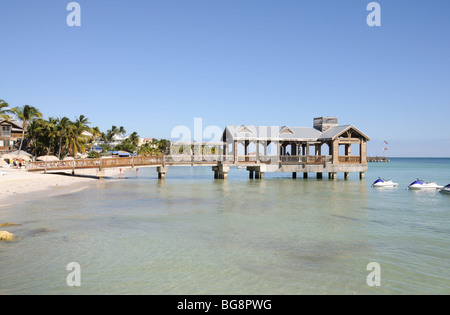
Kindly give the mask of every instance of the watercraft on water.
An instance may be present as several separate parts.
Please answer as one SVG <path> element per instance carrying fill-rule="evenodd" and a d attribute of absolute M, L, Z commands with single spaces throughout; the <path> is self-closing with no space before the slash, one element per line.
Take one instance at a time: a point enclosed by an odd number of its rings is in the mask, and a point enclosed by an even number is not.
<path fill-rule="evenodd" d="M 443 188 L 443 186 L 437 185 L 436 182 L 424 182 L 423 180 L 417 179 L 417 180 L 411 183 L 408 187 L 408 189 L 413 189 L 417 190 L 422 189 L 439 189 Z"/>
<path fill-rule="evenodd" d="M 450 194 L 450 184 L 447 185 L 440 190 L 441 193 L 446 193 Z"/>
<path fill-rule="evenodd" d="M 398 183 L 396 183 L 391 180 L 386 180 L 383 178 L 379 177 L 372 185 L 374 187 L 393 187 L 398 186 Z"/>

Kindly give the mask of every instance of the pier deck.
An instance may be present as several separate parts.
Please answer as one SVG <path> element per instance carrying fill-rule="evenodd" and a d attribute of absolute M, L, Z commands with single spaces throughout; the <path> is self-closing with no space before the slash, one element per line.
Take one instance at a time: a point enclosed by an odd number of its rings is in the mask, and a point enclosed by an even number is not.
<path fill-rule="evenodd" d="M 231 167 L 245 167 L 252 179 L 252 174 L 256 174 L 257 178 L 263 177 L 265 172 L 273 172 L 310 173 L 316 173 L 321 179 L 322 173 L 329 173 L 331 178 L 335 177 L 336 173 L 341 172 L 345 174 L 352 172 L 366 172 L 368 167 L 367 163 L 363 164 L 356 162 L 358 158 L 341 157 L 341 163 L 333 164 L 331 156 L 323 156 L 299 157 L 291 156 L 287 159 L 278 160 L 276 156 L 261 156 L 260 160 L 250 161 L 250 158 L 243 156 L 236 162 L 225 159 L 223 162 L 223 156 L 211 156 L 189 158 L 185 156 L 175 156 L 177 157 L 166 156 L 133 157 L 90 159 L 78 159 L 66 161 L 52 161 L 46 162 L 40 161 L 27 163 L 27 170 L 30 172 L 60 172 L 62 171 L 76 173 L 76 170 L 89 169 L 98 169 L 98 177 L 102 177 L 102 171 L 107 168 L 127 168 L 154 167 L 156 168 L 160 178 L 164 178 L 169 166 L 212 166 L 216 178 L 226 178 Z"/>

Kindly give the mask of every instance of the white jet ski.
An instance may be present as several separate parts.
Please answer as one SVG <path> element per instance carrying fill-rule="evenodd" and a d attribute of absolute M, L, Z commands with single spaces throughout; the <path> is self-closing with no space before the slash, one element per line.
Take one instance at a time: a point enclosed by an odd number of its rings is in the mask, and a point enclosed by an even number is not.
<path fill-rule="evenodd" d="M 441 193 L 445 193 L 450 194 L 450 184 L 447 185 L 440 190 Z"/>
<path fill-rule="evenodd" d="M 423 189 L 440 189 L 444 187 L 436 184 L 436 182 L 429 182 L 427 183 L 422 180 L 418 179 L 417 180 L 411 183 L 408 187 L 408 189 L 418 190 Z"/>
<path fill-rule="evenodd" d="M 380 177 L 371 185 L 374 187 L 393 187 L 398 186 L 398 183 L 396 183 L 391 180 L 386 180 Z"/>

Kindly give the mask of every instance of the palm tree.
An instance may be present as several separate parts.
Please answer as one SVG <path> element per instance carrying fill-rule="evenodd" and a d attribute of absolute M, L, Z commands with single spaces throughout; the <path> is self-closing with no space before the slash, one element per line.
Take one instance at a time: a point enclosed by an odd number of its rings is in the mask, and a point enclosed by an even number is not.
<path fill-rule="evenodd" d="M 93 137 L 93 142 L 96 143 L 98 138 L 101 137 L 102 137 L 102 133 L 99 128 L 98 126 L 91 128 L 91 133 Z"/>
<path fill-rule="evenodd" d="M 78 126 L 76 127 L 81 129 L 79 130 L 86 131 L 90 130 L 90 129 L 88 125 L 89 124 L 91 123 L 87 120 L 89 119 L 83 115 L 80 115 L 79 117 L 75 119 L 75 124 Z"/>
<path fill-rule="evenodd" d="M 128 139 L 131 144 L 136 147 L 138 146 L 139 142 L 139 134 L 138 136 L 137 132 L 133 132 L 129 137 Z"/>
<path fill-rule="evenodd" d="M 66 117 L 65 117 L 58 119 L 57 128 L 57 129 L 59 141 L 58 158 L 62 159 L 61 158 L 61 153 L 63 145 L 63 141 L 66 142 L 69 126 L 71 123 L 70 119 Z"/>
<path fill-rule="evenodd" d="M 123 126 L 120 126 L 118 130 L 118 133 L 122 135 L 125 135 L 126 133 L 126 131 Z"/>
<path fill-rule="evenodd" d="M 69 153 L 70 153 L 75 157 L 80 150 L 83 154 L 86 150 L 85 146 L 88 139 L 88 135 L 82 134 L 86 131 L 90 130 L 88 118 L 83 115 L 80 115 L 79 118 L 76 118 L 76 121 L 70 124 L 68 130 L 67 144 L 69 149 Z"/>
<path fill-rule="evenodd" d="M 10 110 L 8 109 L 9 105 L 6 101 L 0 99 L 0 118 L 8 121 L 10 118 L 8 114 L 9 112 L 10 114 Z"/>
<path fill-rule="evenodd" d="M 114 138 L 114 136 L 118 135 L 120 133 L 120 129 L 113 125 L 111 129 L 112 130 L 107 130 L 106 134 L 106 138 L 108 142 L 111 142 Z"/>
<path fill-rule="evenodd" d="M 22 140 L 21 138 L 18 154 L 19 154 L 22 148 L 24 138 L 25 134 L 25 129 L 26 129 L 29 122 L 33 120 L 38 118 L 42 118 L 42 113 L 36 108 L 32 106 L 27 105 L 23 105 L 25 106 L 11 108 L 11 112 L 16 115 L 17 118 L 22 121 Z"/>
<path fill-rule="evenodd" d="M 29 125 L 27 129 L 27 138 L 28 142 L 32 148 L 32 153 L 33 153 L 35 157 L 42 155 L 43 149 L 45 146 L 42 140 L 46 140 L 45 127 L 46 122 L 41 119 L 37 119 L 32 121 Z"/>
<path fill-rule="evenodd" d="M 165 139 L 160 139 L 162 140 L 157 141 L 157 147 L 161 154 L 165 155 L 170 145 L 170 141 L 169 141 Z"/>
<path fill-rule="evenodd" d="M 45 131 L 45 135 L 47 147 L 47 155 L 50 155 L 50 152 L 53 145 L 53 141 L 57 136 L 58 138 L 58 128 L 57 130 L 58 119 L 51 117 L 47 121 L 43 121 L 43 127 Z"/>

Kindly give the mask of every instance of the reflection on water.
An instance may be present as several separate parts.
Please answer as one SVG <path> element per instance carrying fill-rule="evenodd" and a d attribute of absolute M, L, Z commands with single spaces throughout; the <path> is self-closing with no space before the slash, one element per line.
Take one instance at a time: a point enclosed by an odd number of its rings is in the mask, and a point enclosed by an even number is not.
<path fill-rule="evenodd" d="M 247 171 L 232 170 L 227 181 L 213 180 L 211 168 L 182 167 L 170 168 L 165 181 L 158 180 L 154 169 L 140 169 L 138 178 L 134 172 L 124 173 L 121 180 L 96 182 L 88 189 L 75 194 L 17 205 L 17 210 L 0 212 L 0 222 L 18 222 L 20 226 L 10 227 L 10 231 L 22 238 L 17 243 L 0 243 L 0 294 L 28 293 L 47 294 L 97 293 L 136 294 L 253 294 L 400 293 L 449 293 L 448 274 L 442 267 L 448 260 L 449 223 L 447 209 L 449 200 L 435 194 L 416 194 L 403 189 L 383 190 L 370 188 L 371 181 L 343 180 L 292 179 L 286 174 L 266 174 L 264 180 L 249 180 Z M 374 290 L 366 285 L 367 263 L 378 261 L 383 269 L 383 286 Z M 66 265 L 71 261 L 79 262 L 82 272 L 82 286 L 75 289 L 66 286 Z M 410 264 L 420 267 L 420 272 L 411 276 Z M 367 176 L 379 177 L 374 172 L 368 171 Z"/>

